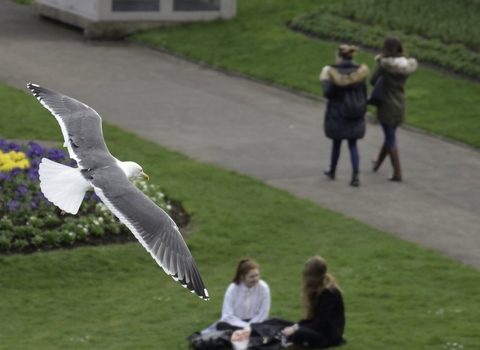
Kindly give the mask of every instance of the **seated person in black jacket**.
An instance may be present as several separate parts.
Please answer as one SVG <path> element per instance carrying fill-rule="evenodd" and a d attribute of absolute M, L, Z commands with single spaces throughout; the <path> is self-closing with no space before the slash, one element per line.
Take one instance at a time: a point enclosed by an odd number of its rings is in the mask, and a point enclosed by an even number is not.
<path fill-rule="evenodd" d="M 326 348 L 341 345 L 345 343 L 343 336 L 345 324 L 345 319 L 343 299 L 338 285 L 333 276 L 327 273 L 327 265 L 325 260 L 317 255 L 308 260 L 303 271 L 302 296 L 303 313 L 304 319 L 290 327 L 286 327 L 282 332 L 287 339 L 287 343 L 293 344 L 302 348 Z"/>

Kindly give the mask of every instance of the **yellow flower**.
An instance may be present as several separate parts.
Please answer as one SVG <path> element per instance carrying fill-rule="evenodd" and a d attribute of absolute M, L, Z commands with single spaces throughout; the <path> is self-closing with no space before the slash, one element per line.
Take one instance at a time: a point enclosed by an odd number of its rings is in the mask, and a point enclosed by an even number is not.
<path fill-rule="evenodd" d="M 0 151 L 0 171 L 4 172 L 8 172 L 16 168 L 25 169 L 30 167 L 29 161 L 26 157 L 26 155 L 22 152 L 11 151 L 6 154 Z"/>
<path fill-rule="evenodd" d="M 5 172 L 9 172 L 15 168 L 16 167 L 15 163 L 11 162 L 7 162 L 0 165 L 0 171 Z"/>
<path fill-rule="evenodd" d="M 6 163 L 11 161 L 9 156 L 5 154 L 2 153 L 2 151 L 0 151 L 0 166 L 1 166 Z"/>
<path fill-rule="evenodd" d="M 22 152 L 10 151 L 8 154 L 13 161 L 16 162 L 17 162 L 26 158 L 25 154 Z"/>
<path fill-rule="evenodd" d="M 30 165 L 28 159 L 24 159 L 16 163 L 16 167 L 17 166 L 21 169 L 25 169 L 30 167 Z"/>

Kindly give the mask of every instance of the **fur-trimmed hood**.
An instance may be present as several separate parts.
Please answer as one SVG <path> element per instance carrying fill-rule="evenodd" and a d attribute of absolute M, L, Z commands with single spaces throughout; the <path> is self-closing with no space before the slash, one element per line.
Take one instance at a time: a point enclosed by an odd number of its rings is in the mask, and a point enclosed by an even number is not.
<path fill-rule="evenodd" d="M 347 74 L 340 72 L 337 68 L 333 67 L 329 67 L 328 71 L 327 71 L 329 79 L 332 83 L 338 86 L 343 87 L 355 84 L 360 82 L 364 80 L 368 77 L 369 73 L 369 68 L 365 64 L 361 64 L 358 69 Z"/>
<path fill-rule="evenodd" d="M 407 76 L 411 74 L 417 69 L 418 65 L 416 58 L 407 58 L 402 56 L 400 57 L 389 57 L 381 58 L 380 61 L 382 68 L 391 73 L 396 74 L 401 74 Z"/>

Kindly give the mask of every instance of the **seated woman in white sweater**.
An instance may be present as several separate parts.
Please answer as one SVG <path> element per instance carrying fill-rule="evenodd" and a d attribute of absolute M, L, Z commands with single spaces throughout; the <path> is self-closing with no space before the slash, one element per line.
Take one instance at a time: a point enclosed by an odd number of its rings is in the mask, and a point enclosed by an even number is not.
<path fill-rule="evenodd" d="M 204 333 L 216 330 L 232 329 L 235 330 L 246 328 L 252 323 L 258 323 L 267 319 L 269 312 L 271 300 L 270 291 L 267 283 L 260 279 L 259 268 L 258 264 L 254 261 L 249 259 L 244 259 L 239 262 L 233 281 L 227 289 L 223 303 L 221 319 L 202 332 Z"/>

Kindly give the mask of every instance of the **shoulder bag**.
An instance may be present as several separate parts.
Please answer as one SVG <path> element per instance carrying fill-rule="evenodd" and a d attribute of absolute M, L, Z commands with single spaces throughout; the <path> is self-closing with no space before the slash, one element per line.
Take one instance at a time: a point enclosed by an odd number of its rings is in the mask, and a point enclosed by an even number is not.
<path fill-rule="evenodd" d="M 378 107 L 384 102 L 385 96 L 385 83 L 384 78 L 383 76 L 379 76 L 370 94 L 367 99 L 367 104 L 373 105 L 377 107 Z"/>

